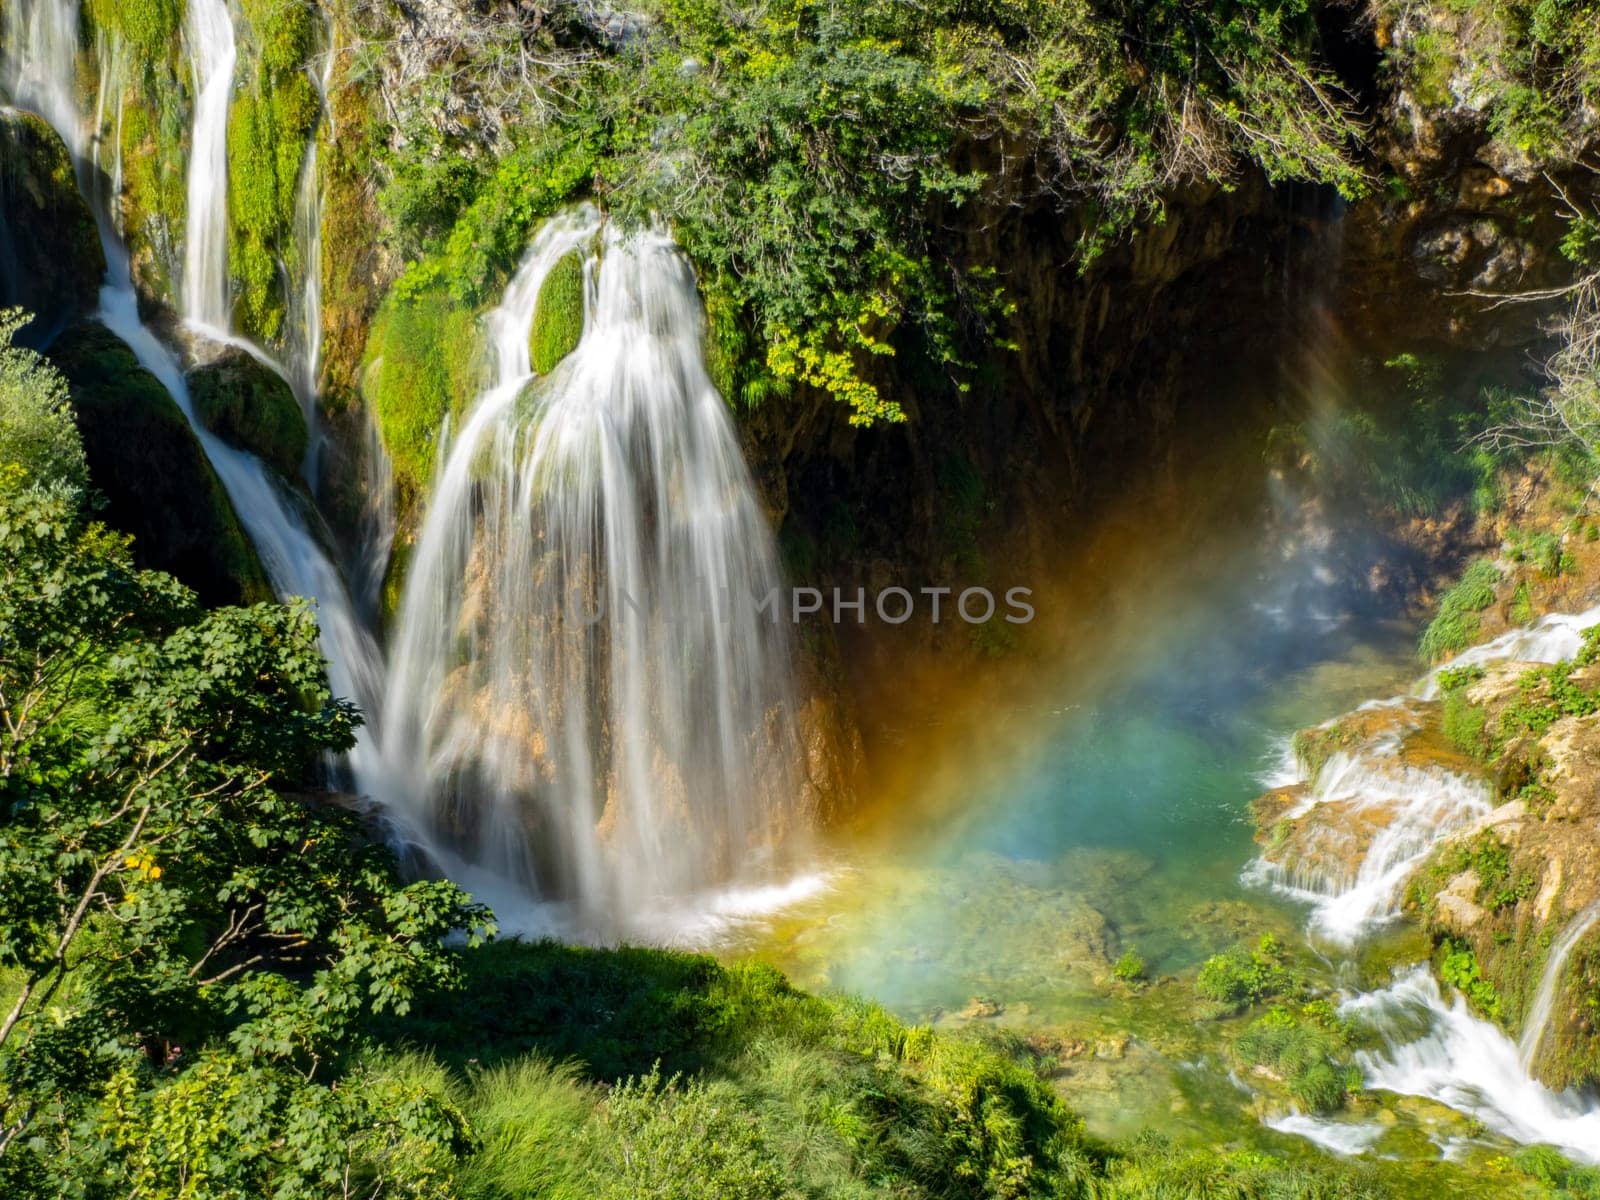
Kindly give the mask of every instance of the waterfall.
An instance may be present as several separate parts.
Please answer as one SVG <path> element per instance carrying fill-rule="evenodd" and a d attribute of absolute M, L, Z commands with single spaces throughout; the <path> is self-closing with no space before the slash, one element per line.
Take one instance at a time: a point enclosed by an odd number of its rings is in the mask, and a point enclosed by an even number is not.
<path fill-rule="evenodd" d="M 299 504 L 282 490 L 259 460 L 220 441 L 196 420 L 178 358 L 140 319 L 127 255 L 101 197 L 85 196 L 95 209 L 108 266 L 98 317 L 130 346 L 141 364 L 164 384 L 195 432 L 256 549 L 275 591 L 284 596 L 305 596 L 315 601 L 332 692 L 360 703 L 369 721 L 349 759 L 358 784 L 382 778 L 376 739 L 377 706 L 382 694 L 382 662 L 374 639 L 355 614 L 343 582 Z M 232 68 L 232 32 L 222 0 L 190 0 L 197 76 L 213 88 L 196 113 L 196 160 L 212 151 L 222 160 L 190 169 L 189 262 L 195 263 L 194 247 L 203 239 L 213 239 L 221 275 L 213 281 L 215 294 L 190 312 L 220 316 L 224 324 L 211 332 L 226 338 L 226 104 Z M 70 0 L 12 0 L 6 16 L 31 38 L 7 46 L 23 46 L 20 71 L 8 57 L 7 78 L 26 82 L 18 100 L 56 112 L 82 169 L 85 164 L 84 122 L 76 107 L 73 58 L 60 52 L 56 31 L 71 27 L 75 47 L 77 8 Z M 199 275 L 191 270 L 185 280 L 186 297 L 194 294 Z M 214 53 L 226 49 L 225 71 Z"/>
<path fill-rule="evenodd" d="M 75 161 L 81 163 L 86 156 L 85 129 L 76 94 L 79 11 L 77 0 L 13 0 L 4 6 L 4 69 L 0 76 L 14 104 L 38 112 L 64 140 Z"/>
<path fill-rule="evenodd" d="M 181 299 L 182 314 L 192 323 L 226 330 L 229 320 L 227 174 L 227 125 L 236 57 L 234 30 L 225 0 L 188 0 L 186 29 L 196 99 L 187 187 L 187 229 Z"/>
<path fill-rule="evenodd" d="M 1388 988 L 1347 1000 L 1339 1011 L 1378 1030 L 1385 1044 L 1382 1049 L 1357 1051 L 1356 1061 L 1366 1076 L 1366 1087 L 1430 1098 L 1478 1118 L 1487 1127 L 1517 1142 L 1553 1144 L 1575 1159 L 1600 1164 L 1600 1107 L 1571 1092 L 1556 1093 L 1527 1075 L 1516 1047 L 1495 1025 L 1474 1016 L 1459 995 L 1447 1004 L 1426 966 L 1417 966 L 1397 976 Z"/>
<path fill-rule="evenodd" d="M 1525 1072 L 1531 1070 L 1549 1023 L 1567 959 L 1586 932 L 1600 920 L 1600 902 L 1596 902 L 1577 914 L 1550 948 L 1536 993 L 1526 1018 L 1518 1046 L 1519 1060 Z"/>
<path fill-rule="evenodd" d="M 586 922 L 631 929 L 675 899 L 771 865 L 782 836 L 805 824 L 796 804 L 788 631 L 743 599 L 765 595 L 781 583 L 776 554 L 725 407 L 701 361 L 702 318 L 691 270 L 664 231 L 622 235 L 586 206 L 545 224 L 489 321 L 495 382 L 477 401 L 441 470 L 407 581 L 386 702 L 404 802 L 417 824 L 466 860 L 533 895 L 570 901 Z M 575 248 L 587 255 L 583 338 L 547 378 L 530 380 L 528 338 L 540 286 L 554 265 Z"/>

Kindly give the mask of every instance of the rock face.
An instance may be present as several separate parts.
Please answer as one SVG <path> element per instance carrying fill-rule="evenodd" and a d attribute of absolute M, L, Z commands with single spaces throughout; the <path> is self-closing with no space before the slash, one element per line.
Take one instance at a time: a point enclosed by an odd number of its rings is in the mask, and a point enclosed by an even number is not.
<path fill-rule="evenodd" d="M 186 377 L 197 415 L 212 432 L 234 445 L 256 455 L 290 479 L 296 477 L 308 443 L 308 431 L 304 416 L 288 382 L 261 361 L 237 346 L 227 346 L 212 360 L 192 368 Z"/>
<path fill-rule="evenodd" d="M 18 305 L 35 314 L 35 320 L 20 334 L 20 342 L 38 348 L 47 345 L 64 327 L 95 310 L 106 265 L 94 218 L 79 193 L 69 152 L 59 136 L 41 117 L 14 109 L 0 109 L 0 307 Z"/>
<path fill-rule="evenodd" d="M 82 323 L 62 333 L 50 351 L 51 358 L 67 378 L 93 484 L 107 499 L 103 519 L 135 538 L 134 552 L 140 565 L 169 572 L 196 591 L 207 604 L 247 603 L 271 598 L 271 591 L 254 551 L 194 433 L 160 382 L 140 366 L 129 347 L 98 323 Z"/>

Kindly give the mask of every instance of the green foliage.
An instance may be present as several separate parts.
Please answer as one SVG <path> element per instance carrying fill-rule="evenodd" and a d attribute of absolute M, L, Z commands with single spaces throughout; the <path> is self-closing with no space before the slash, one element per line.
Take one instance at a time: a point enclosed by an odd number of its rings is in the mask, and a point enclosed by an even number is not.
<path fill-rule="evenodd" d="M 53 365 L 31 350 L 13 344 L 13 337 L 30 319 L 21 309 L 0 309 L 0 468 L 11 464 L 22 468 L 28 478 L 41 483 L 60 482 L 80 492 L 88 486 L 88 470 L 83 448 L 69 402 L 66 382 Z"/>
<path fill-rule="evenodd" d="M 1291 1095 L 1304 1110 L 1315 1113 L 1328 1113 L 1342 1107 L 1350 1091 L 1359 1086 L 1360 1076 L 1347 1062 L 1354 1033 L 1327 1001 L 1313 1001 L 1297 1011 L 1277 1005 L 1251 1024 L 1238 1041 L 1236 1049 L 1247 1064 L 1265 1066 L 1282 1076 Z"/>
<path fill-rule="evenodd" d="M 788 1194 L 779 1162 L 735 1086 L 694 1080 L 680 1087 L 677 1078 L 664 1083 L 654 1069 L 646 1078 L 625 1080 L 610 1092 L 596 1130 L 596 1143 L 605 1166 L 600 1175 L 605 1182 L 597 1194 L 607 1200 L 778 1200 Z"/>
<path fill-rule="evenodd" d="M 1198 993 L 1228 1011 L 1238 1011 L 1272 997 L 1288 994 L 1298 989 L 1298 980 L 1288 965 L 1282 949 L 1271 934 L 1263 934 L 1254 948 L 1240 944 L 1211 957 L 1200 968 L 1195 985 Z"/>
<path fill-rule="evenodd" d="M 1481 666 L 1441 670 L 1437 677 L 1441 700 L 1441 727 L 1446 740 L 1457 749 L 1469 755 L 1482 756 L 1490 750 L 1486 735 L 1487 711 L 1468 700 L 1467 691 L 1486 674 Z"/>
<path fill-rule="evenodd" d="M 1423 633 L 1419 647 L 1420 656 L 1429 663 L 1435 662 L 1469 645 L 1477 635 L 1479 624 L 1478 615 L 1495 602 L 1495 588 L 1501 577 L 1499 569 L 1489 559 L 1478 559 L 1468 566 L 1462 577 L 1441 598 L 1438 612 Z"/>
<path fill-rule="evenodd" d="M 365 840 L 356 815 L 290 795 L 321 756 L 349 747 L 358 716 L 329 694 L 308 606 L 200 609 L 193 595 L 166 575 L 134 569 L 125 539 L 80 519 L 73 494 L 61 485 L 23 485 L 14 468 L 0 495 L 0 690 L 8 716 L 0 738 L 0 962 L 16 987 L 0 1029 L 0 1131 L 11 1150 L 69 1194 L 92 1178 L 115 1194 L 321 1196 L 390 1129 L 436 1142 L 451 1122 L 422 1098 L 334 1083 L 358 1025 L 375 1013 L 404 1013 L 417 987 L 448 987 L 458 968 L 439 942 L 452 929 L 482 927 L 485 914 L 450 883 L 399 884 L 389 854 Z"/>
<path fill-rule="evenodd" d="M 1507 555 L 1513 562 L 1530 564 L 1548 579 L 1576 569 L 1571 555 L 1563 551 L 1561 537 L 1556 533 L 1511 529 L 1507 539 Z"/>
<path fill-rule="evenodd" d="M 753 964 L 724 967 L 705 957 L 634 948 L 606 951 L 542 943 L 491 945 L 461 954 L 475 1003 L 463 1008 L 453 996 L 421 997 L 410 1018 L 387 1023 L 393 1037 L 433 1048 L 449 1063 L 520 1064 L 529 1051 L 576 1062 L 584 1078 L 619 1085 L 598 1115 L 599 1141 L 586 1138 L 578 1162 L 600 1173 L 584 1185 L 605 1195 L 715 1195 L 748 1167 L 753 1187 L 778 1179 L 805 1194 L 854 1196 L 865 1179 L 898 1196 L 1052 1196 L 1086 1170 L 1081 1124 L 1030 1066 L 1005 1048 L 908 1027 L 872 1004 L 801 994 L 769 967 Z M 660 1163 L 659 1175 L 616 1160 L 618 1144 Z M 541 1075 L 538 1105 L 572 1115 Z M 548 1163 L 540 1171 L 565 1180 L 564 1169 Z"/>
<path fill-rule="evenodd" d="M 1501 1001 L 1495 988 L 1482 974 L 1476 955 L 1466 943 L 1446 937 L 1439 947 L 1438 971 L 1441 979 L 1459 990 L 1479 1013 L 1491 1020 L 1498 1020 L 1501 1014 Z"/>
<path fill-rule="evenodd" d="M 1518 583 L 1507 612 L 1508 619 L 1512 624 L 1523 625 L 1531 624 L 1535 616 L 1531 593 L 1527 581 L 1523 580 Z"/>
<path fill-rule="evenodd" d="M 584 255 L 573 249 L 556 262 L 540 286 L 530 333 L 530 353 L 533 372 L 545 376 L 577 346 L 582 334 L 584 319 Z"/>
<path fill-rule="evenodd" d="M 1519 679 L 1518 698 L 1500 714 L 1498 730 L 1502 740 L 1523 733 L 1541 736 L 1557 721 L 1568 716 L 1586 716 L 1600 710 L 1600 695 L 1575 683 L 1571 677 L 1578 667 L 1586 664 L 1586 655 L 1591 659 L 1597 643 L 1594 630 L 1586 631 L 1583 651 L 1575 661 L 1530 668 Z"/>
<path fill-rule="evenodd" d="M 1293 1165 L 1278 1156 L 1247 1150 L 1175 1148 L 1158 1136 L 1144 1134 L 1126 1154 L 1108 1163 L 1106 1180 L 1094 1194 L 1098 1200 L 1292 1200 L 1388 1200 L 1396 1193 L 1380 1180 L 1370 1164 L 1328 1161 Z"/>
<path fill-rule="evenodd" d="M 381 205 L 396 221 L 400 252 L 435 262 L 424 282 L 476 305 L 516 259 L 536 219 L 573 195 L 590 191 L 627 222 L 670 213 L 680 239 L 707 282 L 722 391 L 748 405 L 800 383 L 838 398 L 858 425 L 905 417 L 878 388 L 885 360 L 914 342 L 938 369 L 951 393 L 966 390 L 973 353 L 1005 347 L 1011 306 L 995 264 L 967 262 L 936 236 L 929 215 L 970 205 L 1002 165 L 981 148 L 1015 144 L 1046 187 L 1084 212 L 1081 247 L 1085 261 L 1140 221 L 1159 219 L 1168 180 L 1188 175 L 1227 184 L 1240 158 L 1254 159 L 1272 178 L 1316 178 L 1354 193 L 1364 182 L 1345 152 L 1355 129 L 1315 57 L 1315 20 L 1303 1 L 1097 8 L 1074 2 L 1016 8 L 937 1 L 913 7 L 881 0 L 840 5 L 794 0 L 758 7 L 652 0 L 636 35 L 609 41 L 564 14 L 538 30 L 531 62 L 526 42 L 487 45 L 476 52 L 480 64 L 507 63 L 505 103 L 527 119 L 507 126 L 508 147 L 439 128 L 424 119 L 446 84 L 420 81 L 388 167 Z"/>
<path fill-rule="evenodd" d="M 1535 1145 L 1519 1148 L 1511 1157 L 1511 1165 L 1515 1169 L 1531 1176 L 1550 1189 L 1556 1200 L 1600 1200 L 1600 1168 L 1576 1165 L 1554 1148 L 1546 1145 Z"/>
<path fill-rule="evenodd" d="M 220 437 L 257 455 L 287 478 L 296 478 L 310 438 L 304 416 L 289 384 L 282 377 L 247 353 L 239 350 L 189 372 L 188 384 L 193 405 L 202 422 Z"/>

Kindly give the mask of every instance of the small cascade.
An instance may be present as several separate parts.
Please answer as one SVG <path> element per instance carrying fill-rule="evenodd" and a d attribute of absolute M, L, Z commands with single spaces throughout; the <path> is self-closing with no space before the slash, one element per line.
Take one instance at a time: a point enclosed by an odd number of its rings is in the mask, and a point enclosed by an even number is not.
<path fill-rule="evenodd" d="M 395 495 L 391 463 L 379 428 L 368 412 L 361 464 L 363 497 L 358 540 L 348 572 L 351 594 L 359 610 L 370 626 L 377 627 L 381 613 L 383 583 L 390 560 L 396 531 Z"/>
<path fill-rule="evenodd" d="M 1531 1071 L 1548 1027 L 1568 957 L 1581 939 L 1600 919 L 1600 901 L 1577 913 L 1550 948 L 1537 991 L 1528 1012 L 1518 1045 L 1519 1061 L 1524 1071 Z"/>
<path fill-rule="evenodd" d="M 1494 1025 L 1473 1015 L 1461 995 L 1446 1002 L 1427 967 L 1420 965 L 1401 973 L 1388 988 L 1346 1000 L 1340 1012 L 1378 1031 L 1384 1042 L 1383 1049 L 1357 1052 L 1356 1059 L 1370 1088 L 1430 1098 L 1477 1118 L 1488 1128 L 1518 1142 L 1552 1144 L 1574 1159 L 1600 1164 L 1600 1107 L 1572 1092 L 1555 1092 L 1528 1076 L 1516 1045 Z"/>
<path fill-rule="evenodd" d="M 726 408 L 701 362 L 702 317 L 691 270 L 664 231 L 622 235 L 586 206 L 545 224 L 489 322 L 496 374 L 448 452 L 413 559 L 395 641 L 386 712 L 409 812 L 434 843 L 531 896 L 568 902 L 586 926 L 631 931 L 686 896 L 737 879 L 768 876 L 781 842 L 806 824 L 796 805 L 788 631 L 753 603 L 780 585 L 774 541 L 759 509 Z M 559 260 L 576 248 L 589 255 L 582 340 L 546 379 L 530 379 L 528 341 L 541 283 Z"/>
<path fill-rule="evenodd" d="M 1405 882 L 1440 841 L 1468 827 L 1492 809 L 1492 793 L 1484 781 L 1438 767 L 1409 766 L 1400 756 L 1402 741 L 1416 727 L 1398 701 L 1367 706 L 1369 710 L 1394 709 L 1388 730 L 1363 745 L 1331 754 L 1300 801 L 1282 815 L 1288 823 L 1310 816 L 1280 852 L 1269 851 L 1246 868 L 1245 881 L 1267 886 L 1310 905 L 1309 931 L 1336 947 L 1347 948 L 1377 928 L 1399 917 Z M 1308 782 L 1303 763 L 1296 777 L 1277 787 Z M 1289 773 L 1280 768 L 1276 779 Z"/>
<path fill-rule="evenodd" d="M 235 33 L 225 0 L 188 0 L 186 33 L 196 99 L 187 189 L 187 227 L 180 305 L 185 319 L 195 324 L 226 330 L 229 323 L 227 172 L 227 125 L 236 59 Z"/>
<path fill-rule="evenodd" d="M 1550 613 L 1527 627 L 1512 629 L 1489 641 L 1466 649 L 1446 663 L 1430 672 L 1418 685 L 1417 694 L 1426 699 L 1436 698 L 1439 691 L 1438 679 L 1442 672 L 1473 666 L 1487 666 L 1503 662 L 1554 663 L 1574 658 L 1582 648 L 1584 631 L 1600 622 L 1600 605 L 1576 614 Z"/>

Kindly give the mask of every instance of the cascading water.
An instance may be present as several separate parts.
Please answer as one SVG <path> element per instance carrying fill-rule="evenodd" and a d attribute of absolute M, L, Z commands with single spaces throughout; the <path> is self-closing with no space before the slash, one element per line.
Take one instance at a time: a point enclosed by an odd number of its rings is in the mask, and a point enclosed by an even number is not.
<path fill-rule="evenodd" d="M 62 137 L 76 161 L 82 162 L 85 145 L 84 125 L 75 92 L 76 69 L 79 29 L 79 8 L 77 0 L 57 0 L 46 3 L 13 2 L 5 5 L 3 26 L 5 54 L 3 79 L 7 91 L 15 103 L 39 113 Z"/>
<path fill-rule="evenodd" d="M 387 697 L 390 735 L 416 823 L 468 861 L 536 895 L 573 902 L 585 924 L 633 931 L 673 900 L 770 864 L 781 838 L 804 823 L 796 805 L 788 633 L 753 603 L 780 585 L 774 542 L 759 509 L 731 423 L 701 360 L 702 317 L 690 268 L 664 232 L 620 235 L 587 207 L 545 224 L 490 321 L 496 380 L 472 410 L 441 471 L 408 578 Z M 589 253 L 583 338 L 548 378 L 530 381 L 528 337 L 540 285 L 555 263 L 577 247 Z"/>
<path fill-rule="evenodd" d="M 1340 1012 L 1380 1031 L 1385 1044 L 1381 1050 L 1357 1052 L 1356 1061 L 1364 1073 L 1367 1087 L 1433 1099 L 1476 1117 L 1487 1127 L 1516 1141 L 1551 1143 L 1575 1158 L 1600 1164 L 1600 1106 L 1573 1093 L 1556 1093 L 1530 1077 L 1522 1065 L 1517 1046 L 1495 1026 L 1474 1016 L 1459 994 L 1447 1003 L 1426 966 L 1418 966 L 1399 975 L 1390 987 L 1346 1000 Z"/>
<path fill-rule="evenodd" d="M 1345 805 L 1339 819 L 1296 848 L 1295 862 L 1285 867 L 1260 858 L 1246 873 L 1247 880 L 1266 883 L 1311 904 L 1310 931 L 1341 948 L 1350 947 L 1396 913 L 1406 880 L 1436 847 L 1491 811 L 1489 786 L 1436 764 L 1408 766 L 1397 756 L 1402 740 L 1416 728 L 1415 698 L 1402 697 L 1363 707 L 1394 711 L 1390 731 L 1352 750 L 1339 750 L 1323 764 L 1309 793 L 1286 817 L 1302 817 L 1319 804 Z M 1357 1054 L 1367 1087 L 1430 1098 L 1472 1115 L 1487 1127 L 1516 1141 L 1550 1143 L 1579 1158 L 1600 1163 L 1600 1108 L 1591 1097 L 1552 1091 L 1529 1074 L 1557 997 L 1566 960 L 1583 935 L 1600 919 L 1600 904 L 1575 915 L 1551 948 L 1518 1045 L 1496 1026 L 1473 1015 L 1462 996 L 1446 1001 L 1425 965 L 1400 973 L 1388 988 L 1347 998 L 1341 1010 L 1377 1031 L 1385 1047 Z M 1457 655 L 1449 666 L 1562 661 L 1582 646 L 1582 630 L 1600 620 L 1600 608 L 1574 616 L 1554 614 Z M 1376 1134 L 1371 1127 L 1274 1117 L 1272 1127 L 1302 1135 L 1340 1153 L 1360 1153 Z M 1367 817 L 1369 839 L 1360 847 L 1356 871 L 1329 870 L 1316 853 L 1317 837 L 1355 840 Z M 1430 699 L 1438 691 L 1436 670 L 1419 681 L 1413 696 Z M 1280 765 L 1271 782 L 1277 787 L 1292 783 Z M 1295 774 L 1304 782 L 1303 764 Z"/>
<path fill-rule="evenodd" d="M 1600 901 L 1577 913 L 1550 947 L 1537 991 L 1528 1011 L 1518 1049 L 1520 1063 L 1525 1072 L 1532 1069 L 1550 1021 L 1568 957 L 1588 930 L 1600 921 Z"/>
<path fill-rule="evenodd" d="M 1339 810 L 1339 818 L 1316 826 L 1295 845 L 1287 863 L 1263 855 L 1244 874 L 1248 882 L 1267 885 L 1310 906 L 1309 931 L 1336 948 L 1348 948 L 1377 927 L 1398 918 L 1405 882 L 1441 840 L 1464 829 L 1492 809 L 1490 788 L 1480 780 L 1448 770 L 1408 766 L 1398 755 L 1404 736 L 1411 731 L 1402 701 L 1366 706 L 1395 709 L 1395 729 L 1357 749 L 1336 751 L 1323 763 L 1302 801 L 1283 815 L 1292 822 L 1324 804 Z M 1277 773 L 1272 786 L 1282 787 L 1308 781 L 1304 765 L 1296 763 L 1293 773 Z"/>
<path fill-rule="evenodd" d="M 228 284 L 227 125 L 236 59 L 234 30 L 225 0 L 188 0 L 186 33 L 196 99 L 187 189 L 187 228 L 180 303 L 184 317 L 192 323 L 226 330 L 229 322 Z"/>
<path fill-rule="evenodd" d="M 383 673 L 378 647 L 353 610 L 341 578 L 294 501 L 284 493 L 257 459 L 218 440 L 195 419 L 179 360 L 140 320 L 127 255 L 99 196 L 86 196 L 96 211 L 108 266 L 98 317 L 131 347 L 141 364 L 164 384 L 194 429 L 279 594 L 316 600 L 322 645 L 334 694 L 357 700 L 369 721 L 349 761 L 358 784 L 381 777 L 375 730 Z M 206 240 L 213 249 L 199 259 L 202 269 L 185 272 L 186 307 L 195 317 L 220 316 L 222 336 L 226 337 L 226 116 L 232 70 L 233 32 L 223 0 L 192 0 L 189 9 L 198 83 L 209 89 L 196 112 L 196 158 L 189 177 L 189 262 L 196 263 L 195 244 Z M 69 0 L 21 0 L 8 6 L 7 16 L 33 40 L 7 43 L 21 48 L 21 70 L 7 57 L 7 76 L 18 102 L 62 115 L 59 129 L 81 166 L 86 163 L 85 123 L 76 106 L 73 57 L 57 53 L 56 30 L 71 27 L 76 38 L 77 6 Z"/>
<path fill-rule="evenodd" d="M 319 132 L 314 130 L 308 139 L 297 188 L 293 220 L 294 252 L 290 272 L 293 285 L 289 290 L 289 325 L 285 349 L 290 378 L 312 436 L 307 445 L 307 477 L 314 478 L 311 468 L 317 455 L 319 438 L 316 409 L 317 381 L 321 348 L 321 230 L 324 200 L 318 170 Z M 323 53 L 321 70 L 310 75 L 317 88 L 320 109 L 326 113 L 328 83 L 334 56 L 331 46 Z"/>

